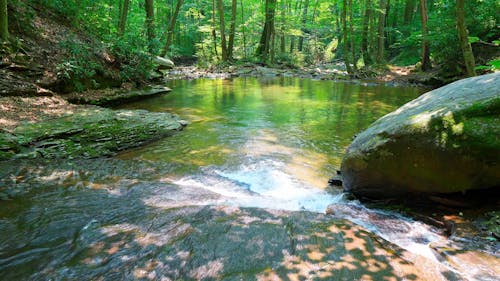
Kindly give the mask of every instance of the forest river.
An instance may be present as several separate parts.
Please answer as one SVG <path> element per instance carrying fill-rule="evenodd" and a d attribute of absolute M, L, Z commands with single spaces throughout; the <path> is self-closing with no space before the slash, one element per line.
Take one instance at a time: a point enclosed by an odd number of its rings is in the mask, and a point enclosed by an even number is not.
<path fill-rule="evenodd" d="M 171 81 L 168 86 L 174 89 L 171 93 L 119 107 L 174 113 L 191 122 L 183 132 L 109 159 L 33 161 L 29 160 L 0 163 L 1 182 L 15 188 L 28 190 L 24 195 L 0 203 L 0 280 L 7 280 L 354 280 L 406 280 L 464 279 L 493 280 L 499 268 L 496 259 L 482 267 L 469 266 L 465 260 L 446 261 L 440 259 L 436 249 L 443 249 L 447 239 L 440 230 L 389 211 L 370 209 L 358 202 L 346 200 L 343 192 L 328 187 L 327 181 L 339 167 L 343 153 L 355 134 L 368 127 L 372 122 L 422 93 L 420 89 L 292 78 L 238 78 L 231 80 L 215 80 Z M 324 215 L 329 204 L 334 215 Z"/>

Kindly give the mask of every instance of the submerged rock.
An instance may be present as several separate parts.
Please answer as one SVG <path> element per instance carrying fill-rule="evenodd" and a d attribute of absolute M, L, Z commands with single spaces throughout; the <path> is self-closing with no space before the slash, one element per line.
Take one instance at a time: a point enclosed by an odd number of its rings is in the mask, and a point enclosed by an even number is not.
<path fill-rule="evenodd" d="M 412 193 L 452 193 L 500 186 L 500 72 L 482 76 L 461 80 L 425 94 L 378 120 L 366 130 L 358 135 L 348 149 L 344 157 L 341 168 L 344 188 L 356 194 L 372 197 L 388 197 Z"/>
<path fill-rule="evenodd" d="M 0 132 L 0 160 L 15 158 L 52 158 L 79 157 L 90 158 L 113 155 L 118 151 L 138 146 L 171 134 L 182 129 L 187 123 L 171 113 L 154 113 L 143 110 L 113 110 L 97 107 L 89 107 L 77 111 L 71 115 L 35 123 L 24 123 L 15 128 L 12 133 Z"/>

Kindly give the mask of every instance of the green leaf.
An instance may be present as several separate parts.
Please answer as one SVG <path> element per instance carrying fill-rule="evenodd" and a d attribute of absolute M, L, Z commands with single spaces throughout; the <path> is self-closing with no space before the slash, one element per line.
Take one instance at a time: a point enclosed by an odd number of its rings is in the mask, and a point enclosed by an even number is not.
<path fill-rule="evenodd" d="M 480 38 L 478 37 L 468 37 L 469 44 L 470 42 L 471 44 L 477 42 L 481 41 L 480 40 Z"/>
<path fill-rule="evenodd" d="M 496 60 L 489 61 L 488 64 L 491 65 L 494 70 L 500 70 L 500 59 L 496 59 Z"/>

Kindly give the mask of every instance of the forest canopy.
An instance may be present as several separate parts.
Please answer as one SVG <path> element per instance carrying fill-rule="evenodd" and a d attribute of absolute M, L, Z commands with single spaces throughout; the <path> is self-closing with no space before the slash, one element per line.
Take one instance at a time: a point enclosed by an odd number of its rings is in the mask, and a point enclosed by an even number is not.
<path fill-rule="evenodd" d="M 133 78 L 147 72 L 149 67 L 148 58 L 155 55 L 167 56 L 179 62 L 195 62 L 202 67 L 243 62 L 250 62 L 295 67 L 339 60 L 345 61 L 348 72 L 354 73 L 370 65 L 382 66 L 387 63 L 399 65 L 409 65 L 418 64 L 424 72 L 437 65 L 450 76 L 463 74 L 474 75 L 476 70 L 488 70 L 499 68 L 498 52 L 500 41 L 500 2 L 493 0 L 267 0 L 110 0 L 103 1 L 82 0 L 28 0 L 28 4 L 37 6 L 57 14 L 68 23 L 104 43 L 117 57 L 130 62 L 123 72 Z M 62 42 L 71 52 L 84 55 L 86 47 L 69 42 Z M 7 16 L 1 16 L 1 36 L 5 41 L 8 36 Z M 17 5 L 28 5 L 23 2 L 1 0 L 0 4 Z M 19 24 L 20 14 L 9 15 L 9 22 Z"/>

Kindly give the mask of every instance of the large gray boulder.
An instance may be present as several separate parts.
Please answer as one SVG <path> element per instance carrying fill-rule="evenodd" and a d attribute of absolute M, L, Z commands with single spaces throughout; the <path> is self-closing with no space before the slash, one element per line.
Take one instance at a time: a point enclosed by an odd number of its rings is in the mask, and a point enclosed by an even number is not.
<path fill-rule="evenodd" d="M 427 93 L 401 107 L 397 110 L 379 119 L 366 130 L 358 135 L 348 149 L 343 159 L 341 169 L 343 177 L 344 189 L 359 195 L 371 197 L 389 197 L 412 193 L 452 193 L 500 186 L 500 72 L 458 81 Z"/>
<path fill-rule="evenodd" d="M 173 61 L 167 58 L 157 56 L 153 58 L 153 63 L 157 65 L 158 69 L 171 69 L 175 67 L 175 65 Z"/>

